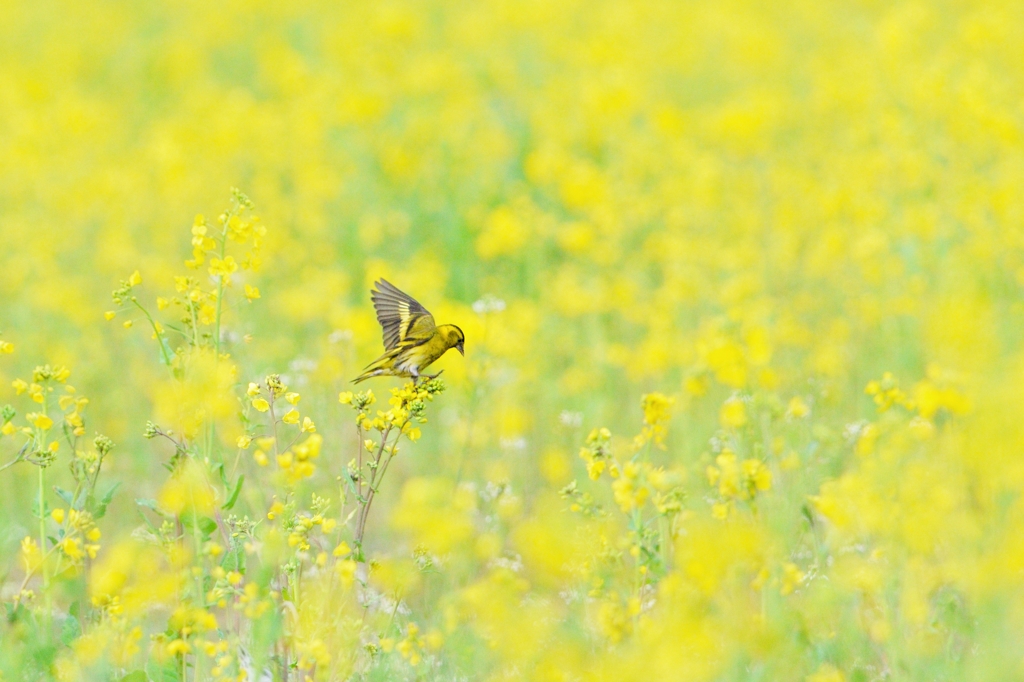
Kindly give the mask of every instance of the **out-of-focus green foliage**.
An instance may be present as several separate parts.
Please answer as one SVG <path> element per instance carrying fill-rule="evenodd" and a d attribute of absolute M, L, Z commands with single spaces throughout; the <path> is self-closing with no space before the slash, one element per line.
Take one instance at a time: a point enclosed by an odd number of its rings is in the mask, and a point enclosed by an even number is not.
<path fill-rule="evenodd" d="M 1008 2 L 613 1 L 72 3 L 5 2 L 0 15 L 0 405 L 0 549 L 5 617 L 0 628 L 0 671 L 5 679 L 231 679 L 290 668 L 288 679 L 776 680 L 1022 680 L 1019 642 L 1024 625 L 1024 472 L 1021 400 L 1024 264 L 1024 65 L 1019 48 L 1024 6 Z M 466 358 L 450 353 L 437 364 L 448 390 L 423 394 L 394 380 L 373 380 L 374 398 L 347 383 L 381 350 L 367 289 L 382 275 L 466 332 Z"/>

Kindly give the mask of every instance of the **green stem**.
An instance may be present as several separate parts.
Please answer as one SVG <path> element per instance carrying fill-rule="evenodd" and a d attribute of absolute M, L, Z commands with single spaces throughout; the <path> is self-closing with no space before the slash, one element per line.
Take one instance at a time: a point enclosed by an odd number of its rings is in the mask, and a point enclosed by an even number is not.
<path fill-rule="evenodd" d="M 166 365 L 170 368 L 171 362 L 162 333 L 151 315 L 145 307 L 140 304 L 134 296 L 130 300 L 145 316 L 149 322 L 156 336 L 160 346 L 161 354 Z"/>
<path fill-rule="evenodd" d="M 43 555 L 41 552 L 41 559 L 38 565 L 33 567 L 28 568 L 21 584 L 18 590 L 18 595 L 15 599 L 20 599 L 20 596 L 27 586 L 28 582 L 34 574 L 37 568 L 41 568 L 49 557 L 57 551 L 58 546 L 56 545 Z"/>
<path fill-rule="evenodd" d="M 198 562 L 202 562 L 202 544 L 199 532 L 199 515 L 193 491 L 191 496 L 192 508 L 192 522 L 193 540 L 195 547 L 195 555 Z M 205 611 L 206 605 L 206 600 L 203 585 L 203 573 L 201 570 L 196 577 L 196 600 L 199 607 Z M 195 654 L 194 667 L 195 680 L 199 680 L 200 659 L 201 653 L 198 647 Z M 183 657 L 183 682 L 185 677 L 184 655 Z"/>
<path fill-rule="evenodd" d="M 365 563 L 365 556 L 362 550 L 364 533 L 370 509 L 376 489 L 375 484 L 379 486 L 379 482 L 383 475 L 383 471 L 378 471 L 383 453 L 393 426 L 389 426 L 382 432 L 381 442 L 375 454 L 367 488 L 367 494 L 365 500 L 359 497 L 358 502 L 362 507 L 358 516 L 357 527 L 354 539 L 360 559 Z"/>
<path fill-rule="evenodd" d="M 1 472 L 22 461 L 24 461 L 24 454 L 27 448 L 23 447 L 18 453 L 16 457 L 12 460 L 4 465 L 0 466 L 0 472 Z"/>
<path fill-rule="evenodd" d="M 224 275 L 218 275 L 217 303 L 214 334 L 215 366 L 219 365 L 221 350 L 221 324 L 224 290 Z M 234 211 L 229 211 L 226 215 L 220 239 L 220 258 L 222 262 L 226 254 L 226 237 L 230 220 L 235 216 Z M 206 457 L 211 459 L 215 437 L 215 424 L 210 420 L 207 430 Z"/>
<path fill-rule="evenodd" d="M 218 286 L 217 307 L 215 321 L 215 331 L 214 342 L 216 355 L 219 359 L 221 347 L 221 336 L 220 331 L 223 302 L 224 282 L 224 275 L 218 275 Z M 220 259 L 222 262 L 226 254 L 226 237 L 230 221 L 235 215 L 234 211 L 229 211 L 226 215 L 221 235 L 220 244 Z"/>
<path fill-rule="evenodd" d="M 44 492 L 46 488 L 46 468 L 40 465 L 39 470 L 39 550 L 43 557 L 40 562 L 39 568 L 43 575 L 43 595 L 46 605 L 45 621 L 49 624 L 50 618 L 50 577 L 46 569 L 46 500 L 44 496 Z"/>
<path fill-rule="evenodd" d="M 45 552 L 46 546 L 44 493 L 45 489 L 45 467 L 39 465 L 38 488 L 39 530 L 40 546 L 40 551 Z M 41 571 L 43 580 L 43 589 L 47 590 L 49 583 L 49 578 L 44 561 L 41 567 Z"/>
<path fill-rule="evenodd" d="M 192 343 L 193 347 L 198 349 L 200 344 L 199 342 L 198 323 L 196 313 L 196 308 L 194 303 L 190 304 L 192 328 L 193 333 L 192 336 Z"/>
<path fill-rule="evenodd" d="M 40 567 L 43 585 L 44 600 L 46 607 L 45 621 L 49 623 L 51 612 L 51 596 L 49 592 L 49 577 L 45 560 L 46 553 L 45 510 L 45 470 L 47 461 L 43 460 L 39 464 L 38 487 L 39 535 L 40 551 L 44 556 Z M 42 396 L 42 414 L 47 415 L 47 390 L 49 386 L 44 384 Z M 42 451 L 44 441 L 42 429 L 37 427 L 36 446 Z"/>

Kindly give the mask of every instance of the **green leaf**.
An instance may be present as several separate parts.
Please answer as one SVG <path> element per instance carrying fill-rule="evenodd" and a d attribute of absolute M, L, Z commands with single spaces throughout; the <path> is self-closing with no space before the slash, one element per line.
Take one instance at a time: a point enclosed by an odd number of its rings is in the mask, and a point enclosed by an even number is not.
<path fill-rule="evenodd" d="M 240 475 L 236 482 L 233 492 L 229 498 L 222 507 L 223 510 L 231 510 L 236 503 L 244 481 L 244 475 Z"/>
<path fill-rule="evenodd" d="M 199 522 L 199 528 L 203 533 L 205 538 L 208 539 L 218 528 L 216 521 L 208 517 L 200 517 Z"/>
<path fill-rule="evenodd" d="M 105 514 L 108 506 L 111 502 L 115 493 L 122 483 L 117 481 L 101 499 L 92 511 L 92 513 L 95 519 L 102 518 Z"/>
<path fill-rule="evenodd" d="M 245 574 L 245 563 L 246 557 L 243 549 L 240 547 L 226 552 L 220 567 L 227 571 L 238 571 Z"/>
<path fill-rule="evenodd" d="M 214 519 L 201 515 L 197 517 L 189 510 L 181 515 L 182 525 L 191 530 L 198 529 L 202 535 L 204 540 L 209 540 L 212 535 L 218 528 L 216 521 Z"/>
<path fill-rule="evenodd" d="M 69 507 L 73 506 L 74 496 L 72 492 L 64 489 L 58 486 L 54 486 L 54 491 Z"/>
<path fill-rule="evenodd" d="M 147 499 L 137 498 L 135 502 L 138 507 L 149 509 L 153 511 L 162 517 L 167 518 L 170 516 L 162 510 L 154 499 Z"/>
<path fill-rule="evenodd" d="M 131 672 L 120 678 L 119 682 L 149 682 L 149 678 L 144 670 L 136 670 Z"/>
<path fill-rule="evenodd" d="M 61 641 L 67 646 L 68 646 L 81 635 L 81 628 L 78 619 L 73 617 L 68 617 L 63 620 L 61 627 Z"/>
<path fill-rule="evenodd" d="M 174 349 L 172 349 L 165 336 L 161 335 L 158 335 L 158 340 L 164 351 L 159 354 L 159 362 L 165 365 L 169 365 L 168 360 L 175 357 Z"/>
<path fill-rule="evenodd" d="M 228 482 L 225 468 L 223 462 L 217 462 L 212 465 L 212 467 L 218 474 L 221 481 L 223 485 L 227 486 Z"/>

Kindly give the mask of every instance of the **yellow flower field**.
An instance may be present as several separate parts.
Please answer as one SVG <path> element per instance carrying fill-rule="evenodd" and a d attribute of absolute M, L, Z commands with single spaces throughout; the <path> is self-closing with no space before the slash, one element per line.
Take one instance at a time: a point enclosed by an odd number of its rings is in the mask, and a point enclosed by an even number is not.
<path fill-rule="evenodd" d="M 549 0 L 152 3 L 11 1 L 0 12 L 0 680 L 364 680 L 725 681 L 1024 680 L 1024 347 L 1024 64 L 1019 51 L 1024 5 L 1008 2 Z M 383 276 L 466 333 L 466 356 L 444 355 L 439 380 L 354 379 L 383 349 L 368 289 Z"/>

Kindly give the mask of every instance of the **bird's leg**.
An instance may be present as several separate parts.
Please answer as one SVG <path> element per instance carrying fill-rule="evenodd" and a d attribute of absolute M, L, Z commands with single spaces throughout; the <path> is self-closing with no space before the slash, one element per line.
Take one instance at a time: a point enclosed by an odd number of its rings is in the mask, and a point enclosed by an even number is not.
<path fill-rule="evenodd" d="M 427 374 L 419 375 L 423 378 L 427 380 L 431 380 L 435 379 L 440 376 L 443 372 L 444 370 L 442 369 L 435 374 L 433 375 L 425 375 Z"/>

